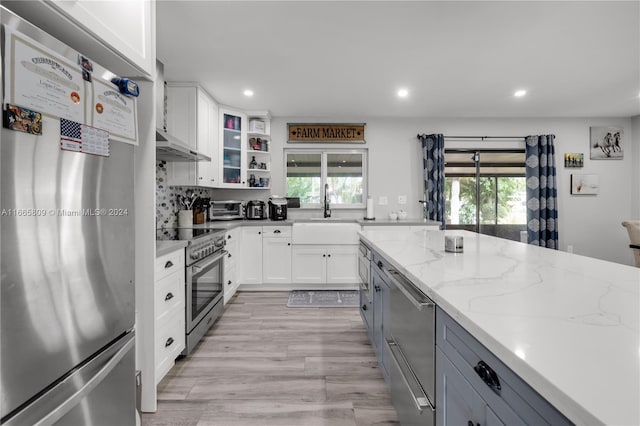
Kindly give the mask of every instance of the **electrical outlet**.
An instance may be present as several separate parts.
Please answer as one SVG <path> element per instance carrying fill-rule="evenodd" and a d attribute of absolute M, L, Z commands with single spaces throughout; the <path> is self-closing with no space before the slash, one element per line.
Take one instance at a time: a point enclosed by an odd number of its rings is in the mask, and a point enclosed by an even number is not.
<path fill-rule="evenodd" d="M 381 196 L 380 195 L 378 204 L 381 205 L 386 205 L 388 204 L 388 200 L 387 196 Z"/>
<path fill-rule="evenodd" d="M 404 195 L 399 195 L 398 198 L 398 204 L 403 205 L 407 203 L 407 197 Z"/>

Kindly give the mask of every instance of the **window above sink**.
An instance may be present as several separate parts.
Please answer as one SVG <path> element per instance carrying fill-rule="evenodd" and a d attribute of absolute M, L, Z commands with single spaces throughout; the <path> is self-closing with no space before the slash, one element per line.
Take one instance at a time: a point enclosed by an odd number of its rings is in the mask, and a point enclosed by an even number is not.
<path fill-rule="evenodd" d="M 323 190 L 325 183 L 329 185 L 328 197 L 331 209 L 350 208 L 365 208 L 367 195 L 367 149 L 332 149 L 285 149 L 285 155 L 286 197 L 300 197 L 301 208 L 323 208 Z"/>

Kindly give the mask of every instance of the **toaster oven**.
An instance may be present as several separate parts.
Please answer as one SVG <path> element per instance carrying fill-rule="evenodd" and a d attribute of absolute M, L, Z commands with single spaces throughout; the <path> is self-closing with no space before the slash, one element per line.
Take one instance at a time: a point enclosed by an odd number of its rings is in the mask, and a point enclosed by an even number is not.
<path fill-rule="evenodd" d="M 243 210 L 242 201 L 237 201 L 231 200 L 221 201 L 211 200 L 209 208 L 208 221 L 243 219 Z"/>

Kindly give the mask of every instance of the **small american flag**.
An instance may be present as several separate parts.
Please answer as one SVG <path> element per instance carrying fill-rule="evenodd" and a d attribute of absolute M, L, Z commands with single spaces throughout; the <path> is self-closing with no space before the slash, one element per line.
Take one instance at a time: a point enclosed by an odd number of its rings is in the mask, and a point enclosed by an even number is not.
<path fill-rule="evenodd" d="M 61 139 L 67 139 L 76 142 L 81 142 L 82 140 L 81 123 L 76 122 L 62 118 L 60 120 L 60 129 Z"/>

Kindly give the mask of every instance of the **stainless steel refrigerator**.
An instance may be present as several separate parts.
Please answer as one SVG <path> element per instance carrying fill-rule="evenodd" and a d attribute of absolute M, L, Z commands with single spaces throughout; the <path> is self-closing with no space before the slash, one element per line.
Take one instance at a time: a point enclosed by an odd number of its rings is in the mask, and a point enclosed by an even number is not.
<path fill-rule="evenodd" d="M 134 278 L 134 146 L 120 142 L 110 142 L 109 157 L 61 150 L 60 118 L 48 115 L 42 118 L 42 135 L 24 133 L 3 127 L 0 142 L 1 228 L 1 320 L 0 343 L 1 425 L 57 424 L 62 425 L 135 425 Z M 2 8 L 1 13 L 3 28 L 3 56 L 5 29 L 13 28 L 71 60 L 76 60 L 76 52 Z M 3 110 L 9 88 L 6 79 L 6 58 L 3 57 Z"/>

